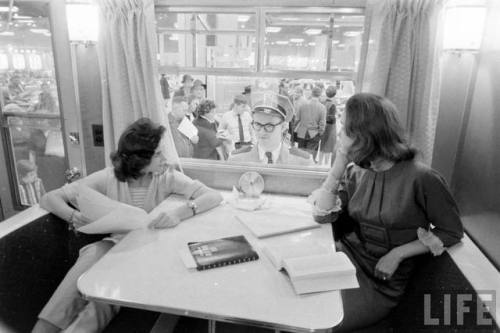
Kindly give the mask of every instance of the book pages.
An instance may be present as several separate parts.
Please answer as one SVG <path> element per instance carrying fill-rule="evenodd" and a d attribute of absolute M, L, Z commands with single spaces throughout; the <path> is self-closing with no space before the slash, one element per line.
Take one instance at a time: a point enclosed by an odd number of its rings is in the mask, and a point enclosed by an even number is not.
<path fill-rule="evenodd" d="M 345 253 L 341 252 L 334 252 L 336 253 L 314 255 L 284 259 L 283 266 L 289 276 L 293 286 L 297 294 L 355 288 L 359 287 L 356 275 L 356 269 Z"/>
<path fill-rule="evenodd" d="M 180 132 L 188 138 L 192 138 L 194 136 L 198 134 L 198 130 L 195 125 L 193 125 L 191 121 L 185 117 L 184 117 L 180 124 L 179 123 L 178 129 Z"/>
<path fill-rule="evenodd" d="M 287 246 L 268 244 L 262 247 L 263 252 L 270 260 L 273 265 L 279 270 L 283 269 L 284 260 L 292 258 L 304 257 L 321 254 L 330 254 L 335 252 L 333 247 L 329 247 L 323 246 L 310 240 L 308 241 L 303 241 L 294 243 L 293 245 Z"/>

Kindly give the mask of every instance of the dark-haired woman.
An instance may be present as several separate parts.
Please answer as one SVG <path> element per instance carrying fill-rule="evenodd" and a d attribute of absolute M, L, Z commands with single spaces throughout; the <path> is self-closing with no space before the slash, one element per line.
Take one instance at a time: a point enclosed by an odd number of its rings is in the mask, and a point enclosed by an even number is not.
<path fill-rule="evenodd" d="M 165 128 L 152 122 L 145 117 L 131 124 L 122 134 L 118 143 L 118 150 L 111 155 L 113 167 L 103 169 L 80 180 L 48 193 L 42 198 L 41 206 L 73 225 L 77 228 L 89 222 L 83 214 L 70 206 L 77 207 L 76 199 L 79 186 L 84 185 L 102 193 L 115 200 L 142 208 L 148 212 L 171 194 L 180 194 L 189 200 L 188 204 L 165 211 L 150 223 L 150 227 L 159 229 L 173 227 L 198 212 L 202 212 L 218 205 L 222 199 L 219 193 L 190 178 L 179 172 L 166 168 L 166 160 L 162 153 L 160 144 Z M 96 262 L 120 239 L 120 235 L 112 235 L 111 237 L 86 246 L 80 250 L 79 258 L 67 274 L 47 304 L 39 315 L 39 319 L 32 332 L 58 332 L 65 329 L 69 332 L 101 332 L 117 312 L 117 307 L 92 301 L 87 302 L 79 295 L 76 283 L 78 278 Z"/>
<path fill-rule="evenodd" d="M 360 288 L 341 291 L 345 315 L 339 329 L 347 331 L 371 325 L 384 317 L 397 305 L 416 266 L 416 256 L 429 252 L 438 256 L 448 247 L 460 241 L 463 235 L 463 230 L 457 207 L 443 178 L 435 171 L 415 159 L 416 152 L 408 145 L 397 117 L 396 107 L 388 99 L 372 94 L 361 93 L 353 96 L 346 103 L 345 128 L 341 133 L 340 144 L 334 164 L 327 179 L 322 186 L 311 195 L 317 215 L 326 216 L 333 224 L 337 250 L 345 252 L 356 267 Z"/>
<path fill-rule="evenodd" d="M 196 108 L 197 117 L 193 123 L 198 129 L 199 142 L 194 146 L 193 158 L 219 160 L 219 155 L 216 148 L 221 146 L 223 142 L 217 135 L 218 124 L 214 119 L 216 107 L 214 102 L 210 100 L 204 100 Z"/>

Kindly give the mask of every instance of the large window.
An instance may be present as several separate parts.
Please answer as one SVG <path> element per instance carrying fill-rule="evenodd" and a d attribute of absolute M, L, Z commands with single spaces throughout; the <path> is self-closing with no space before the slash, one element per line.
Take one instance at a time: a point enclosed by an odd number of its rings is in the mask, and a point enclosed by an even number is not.
<path fill-rule="evenodd" d="M 321 90 L 319 101 L 329 108 L 333 103 L 337 119 L 341 115 L 346 100 L 354 93 L 362 51 L 363 33 L 365 20 L 363 8 L 327 7 L 288 7 L 284 8 L 268 7 L 179 7 L 157 6 L 156 13 L 160 74 L 163 74 L 163 87 L 168 83 L 170 100 L 163 89 L 166 103 L 170 109 L 173 95 L 178 91 L 185 95 L 189 95 L 190 86 L 185 87 L 182 81 L 188 74 L 192 79 L 192 84 L 202 86 L 203 99 L 213 100 L 217 106 L 215 119 L 221 123 L 225 113 L 233 111 L 235 95 L 246 94 L 251 107 L 255 101 L 251 96 L 257 91 L 273 91 L 289 99 L 296 115 L 301 104 L 310 103 L 314 91 Z M 315 159 L 314 167 L 327 168 L 333 160 L 333 149 L 326 141 L 326 137 L 322 137 L 316 150 L 306 149 Z M 286 145 L 298 147 L 293 133 L 298 124 L 292 121 L 288 128 Z M 338 132 L 339 122 L 332 121 L 330 116 L 327 126 L 335 137 Z M 337 94 L 331 98 L 326 97 L 327 88 L 330 92 L 334 86 Z M 217 158 L 226 159 L 227 155 L 219 154 Z M 254 135 L 253 146 L 257 143 Z"/>
<path fill-rule="evenodd" d="M 3 31 L 0 35 L 0 128 L 10 170 L 8 172 L 15 195 L 13 202 L 16 207 L 36 204 L 44 190 L 48 191 L 60 187 L 65 181 L 64 173 L 66 169 L 66 163 L 61 124 L 57 86 L 54 68 L 52 45 L 47 7 L 43 2 L 16 2 L 12 14 L 6 11 L 0 12 L 0 25 Z M 0 1 L 1 8 L 9 8 L 7 1 Z"/>

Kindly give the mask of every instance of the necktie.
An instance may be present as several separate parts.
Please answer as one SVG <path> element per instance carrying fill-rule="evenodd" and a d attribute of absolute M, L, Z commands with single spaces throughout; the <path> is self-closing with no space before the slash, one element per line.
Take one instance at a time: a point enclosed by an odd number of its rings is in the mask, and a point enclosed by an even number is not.
<path fill-rule="evenodd" d="M 238 119 L 239 136 L 239 142 L 244 142 L 244 137 L 243 126 L 240 113 L 237 115 Z"/>
<path fill-rule="evenodd" d="M 268 164 L 272 164 L 273 163 L 272 154 L 271 152 L 266 152 L 265 155 L 267 158 L 267 162 Z"/>

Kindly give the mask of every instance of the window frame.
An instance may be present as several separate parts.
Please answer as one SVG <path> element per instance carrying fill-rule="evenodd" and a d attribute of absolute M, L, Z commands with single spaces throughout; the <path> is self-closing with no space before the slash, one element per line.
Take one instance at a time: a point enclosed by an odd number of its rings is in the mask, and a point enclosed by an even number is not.
<path fill-rule="evenodd" d="M 211 0 L 201 5 L 196 1 L 155 0 L 155 13 L 164 12 L 183 12 L 222 13 L 255 14 L 257 19 L 256 34 L 255 69 L 185 67 L 164 65 L 158 67 L 159 73 L 167 73 L 173 75 L 189 74 L 203 76 L 213 75 L 218 76 L 233 76 L 285 78 L 293 79 L 298 77 L 306 79 L 351 80 L 356 83 L 356 91 L 359 91 L 362 75 L 366 60 L 366 54 L 368 38 L 367 28 L 370 22 L 369 13 L 366 9 L 366 0 L 339 0 L 334 2 L 322 0 L 312 0 L 309 6 L 304 6 L 302 1 L 290 1 L 285 6 L 282 1 L 272 0 L 256 0 L 253 7 L 248 7 L 248 2 L 236 0 L 231 1 L 217 0 Z M 327 71 L 281 70 L 264 69 L 264 62 L 265 14 L 275 12 L 298 13 L 324 13 L 326 8 L 335 9 L 335 13 L 356 14 L 365 15 L 363 41 L 361 47 L 361 54 L 357 71 Z M 181 158 L 182 169 L 189 176 L 197 179 L 212 187 L 229 190 L 234 186 L 242 173 L 249 171 L 259 172 L 264 178 L 266 182 L 266 192 L 296 195 L 306 195 L 321 185 L 327 175 L 329 168 L 319 166 L 314 168 L 302 168 L 298 166 L 281 166 L 277 167 L 263 166 L 251 163 L 242 163 L 186 158 Z M 329 51 L 326 60 L 330 63 L 332 44 L 329 40 L 328 45 Z M 182 32 L 183 30 L 166 29 L 169 33 Z M 184 29 L 185 33 L 193 31 Z M 239 33 L 229 31 L 223 33 Z M 222 32 L 214 30 L 215 34 Z"/>

